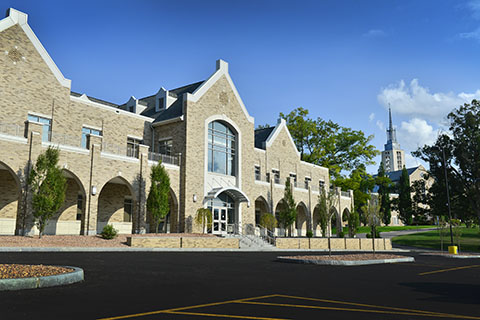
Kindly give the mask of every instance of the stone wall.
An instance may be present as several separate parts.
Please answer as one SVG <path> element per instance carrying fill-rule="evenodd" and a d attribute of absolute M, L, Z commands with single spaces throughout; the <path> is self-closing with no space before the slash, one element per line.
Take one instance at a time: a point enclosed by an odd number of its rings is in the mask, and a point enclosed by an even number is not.
<path fill-rule="evenodd" d="M 328 250 L 328 238 L 276 238 L 276 247 L 280 249 L 305 249 Z M 343 250 L 354 251 L 358 250 L 365 251 L 371 251 L 373 247 L 372 239 L 338 238 L 330 238 L 330 246 L 332 250 Z M 392 250 L 391 239 L 375 239 L 375 250 Z"/>

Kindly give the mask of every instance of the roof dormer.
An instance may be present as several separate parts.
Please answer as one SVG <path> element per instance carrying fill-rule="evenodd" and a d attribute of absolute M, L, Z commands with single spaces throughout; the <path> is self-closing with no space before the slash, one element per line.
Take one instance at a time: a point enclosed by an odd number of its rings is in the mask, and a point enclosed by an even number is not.
<path fill-rule="evenodd" d="M 169 91 L 162 87 L 157 93 L 155 99 L 155 111 L 158 112 L 169 108 L 177 99 L 176 95 L 174 94 L 170 94 Z"/>
<path fill-rule="evenodd" d="M 131 96 L 129 100 L 125 105 L 125 110 L 136 114 L 141 114 L 146 108 L 147 107 L 143 105 L 138 102 L 140 101 L 133 96 Z"/>

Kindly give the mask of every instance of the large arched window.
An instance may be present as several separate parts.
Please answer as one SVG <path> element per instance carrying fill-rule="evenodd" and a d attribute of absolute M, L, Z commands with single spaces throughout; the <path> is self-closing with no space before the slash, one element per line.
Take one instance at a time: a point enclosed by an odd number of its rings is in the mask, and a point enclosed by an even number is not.
<path fill-rule="evenodd" d="M 236 137 L 234 132 L 224 123 L 218 121 L 209 122 L 208 133 L 208 171 L 228 175 L 235 176 L 236 148 Z"/>

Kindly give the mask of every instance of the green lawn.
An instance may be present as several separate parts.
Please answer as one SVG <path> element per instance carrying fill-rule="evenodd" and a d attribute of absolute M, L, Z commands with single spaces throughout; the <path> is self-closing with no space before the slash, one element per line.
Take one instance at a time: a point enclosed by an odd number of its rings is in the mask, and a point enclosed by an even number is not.
<path fill-rule="evenodd" d="M 392 242 L 396 244 L 417 247 L 436 249 L 440 250 L 441 244 L 440 239 L 438 231 L 428 231 L 426 232 L 418 233 L 416 234 L 399 236 L 392 239 Z M 462 236 L 460 242 L 460 251 L 480 252 L 480 232 L 478 228 L 462 228 Z M 444 251 L 446 251 L 448 246 L 450 243 L 450 237 L 449 232 L 444 238 Z"/>
<path fill-rule="evenodd" d="M 420 226 L 383 226 L 376 228 L 381 232 L 397 231 L 406 230 L 418 229 L 431 228 L 435 228 L 435 226 L 431 225 L 422 225 Z M 357 233 L 369 233 L 370 231 L 370 227 L 365 226 L 361 226 L 360 228 L 359 226 Z M 348 227 L 344 227 L 344 232 L 347 236 L 348 232 Z M 336 234 L 336 228 L 332 228 L 332 234 Z"/>

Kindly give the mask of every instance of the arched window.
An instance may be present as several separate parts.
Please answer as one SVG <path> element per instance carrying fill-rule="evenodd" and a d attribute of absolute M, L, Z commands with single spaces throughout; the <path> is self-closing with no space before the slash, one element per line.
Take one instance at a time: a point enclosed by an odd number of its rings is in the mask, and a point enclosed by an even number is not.
<path fill-rule="evenodd" d="M 236 137 L 234 132 L 224 123 L 218 121 L 209 122 L 208 133 L 208 171 L 233 176 L 235 175 L 236 151 Z"/>

